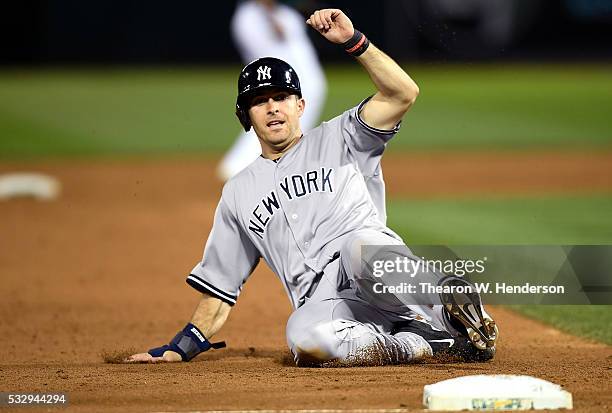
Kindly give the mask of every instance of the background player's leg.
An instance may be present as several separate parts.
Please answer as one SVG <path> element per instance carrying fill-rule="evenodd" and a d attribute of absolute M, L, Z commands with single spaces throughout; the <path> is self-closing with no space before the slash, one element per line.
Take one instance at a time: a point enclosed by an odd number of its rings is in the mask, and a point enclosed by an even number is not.
<path fill-rule="evenodd" d="M 303 132 L 305 133 L 319 125 L 321 116 L 325 106 L 325 101 L 327 93 L 327 86 L 325 76 L 319 64 L 315 62 L 300 62 L 299 67 L 294 67 L 301 77 L 302 94 L 306 104 L 306 108 L 300 120 L 300 124 Z"/>
<path fill-rule="evenodd" d="M 256 159 L 261 153 L 261 147 L 258 139 L 252 128 L 249 132 L 242 132 L 236 140 L 228 152 L 224 156 L 219 165 L 217 171 L 219 178 L 225 181 L 237 174 Z"/>

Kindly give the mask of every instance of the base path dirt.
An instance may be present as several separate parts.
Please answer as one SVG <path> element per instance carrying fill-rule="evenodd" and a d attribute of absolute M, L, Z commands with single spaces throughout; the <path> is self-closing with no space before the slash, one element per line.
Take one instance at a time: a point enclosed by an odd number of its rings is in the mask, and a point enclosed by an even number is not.
<path fill-rule="evenodd" d="M 207 158 L 157 161 L 128 160 L 30 164 L 0 164 L 0 173 L 26 170 L 49 173 L 63 182 L 62 198 L 49 202 L 22 199 L 0 202 L 0 349 L 0 392 L 68 392 L 72 411 L 160 411 L 264 409 L 402 409 L 420 411 L 423 385 L 458 376 L 473 374 L 528 374 L 561 384 L 573 394 L 576 412 L 601 412 L 612 408 L 612 347 L 569 336 L 500 307 L 491 309 L 502 330 L 497 359 L 485 364 L 420 364 L 380 367 L 311 369 L 294 367 L 285 343 L 284 327 L 291 310 L 282 287 L 265 265 L 260 265 L 246 286 L 228 322 L 215 339 L 226 340 L 229 348 L 205 353 L 190 363 L 169 365 L 140 365 L 104 364 L 102 354 L 145 349 L 165 343 L 190 317 L 199 295 L 183 281 L 202 253 L 221 186 L 214 176 L 214 162 Z M 384 170 L 390 196 L 467 196 L 492 193 L 521 194 L 595 192 L 612 192 L 612 153 L 583 154 L 417 154 L 386 157 Z"/>
<path fill-rule="evenodd" d="M 490 196 L 503 195 L 538 195 L 570 193 L 585 193 L 603 191 L 612 192 L 612 152 L 543 152 L 536 151 L 524 153 L 518 152 L 471 152 L 399 154 L 391 152 L 383 158 L 383 171 L 389 196 L 418 197 L 438 197 L 483 195 Z"/>

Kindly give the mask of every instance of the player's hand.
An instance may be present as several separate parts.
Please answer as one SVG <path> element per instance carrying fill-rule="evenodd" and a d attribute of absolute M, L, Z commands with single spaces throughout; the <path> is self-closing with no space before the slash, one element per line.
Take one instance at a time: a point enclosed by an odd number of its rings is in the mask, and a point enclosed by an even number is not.
<path fill-rule="evenodd" d="M 141 353 L 135 354 L 130 356 L 123 361 L 126 363 L 153 363 L 176 362 L 181 362 L 182 360 L 181 355 L 173 351 L 165 351 L 162 357 L 154 357 L 148 353 Z"/>
<path fill-rule="evenodd" d="M 340 9 L 322 9 L 314 12 L 306 22 L 309 25 L 316 30 L 328 40 L 334 43 L 341 44 L 346 42 L 354 35 L 354 29 L 351 21 Z"/>

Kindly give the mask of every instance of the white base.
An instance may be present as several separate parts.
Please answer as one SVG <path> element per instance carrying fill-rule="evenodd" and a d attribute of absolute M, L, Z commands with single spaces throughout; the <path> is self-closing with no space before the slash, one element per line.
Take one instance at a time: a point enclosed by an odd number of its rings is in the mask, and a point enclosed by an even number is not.
<path fill-rule="evenodd" d="M 475 375 L 455 378 L 424 386 L 423 401 L 424 407 L 429 410 L 436 411 L 463 410 L 498 410 L 529 410 L 552 409 L 572 409 L 572 395 L 557 385 L 548 381 L 528 376 L 512 375 Z"/>
<path fill-rule="evenodd" d="M 23 197 L 30 197 L 42 200 L 52 200 L 58 197 L 60 192 L 60 184 L 58 180 L 52 177 L 43 174 L 33 173 L 10 173 L 0 175 L 0 200 Z"/>

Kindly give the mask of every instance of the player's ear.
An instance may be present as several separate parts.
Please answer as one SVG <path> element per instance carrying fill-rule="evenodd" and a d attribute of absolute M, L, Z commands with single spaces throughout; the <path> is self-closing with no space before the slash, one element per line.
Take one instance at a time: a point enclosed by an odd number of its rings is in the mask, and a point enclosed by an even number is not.
<path fill-rule="evenodd" d="M 303 98 L 299 98 L 297 99 L 298 109 L 298 114 L 300 118 L 303 114 L 305 109 L 305 101 Z"/>

